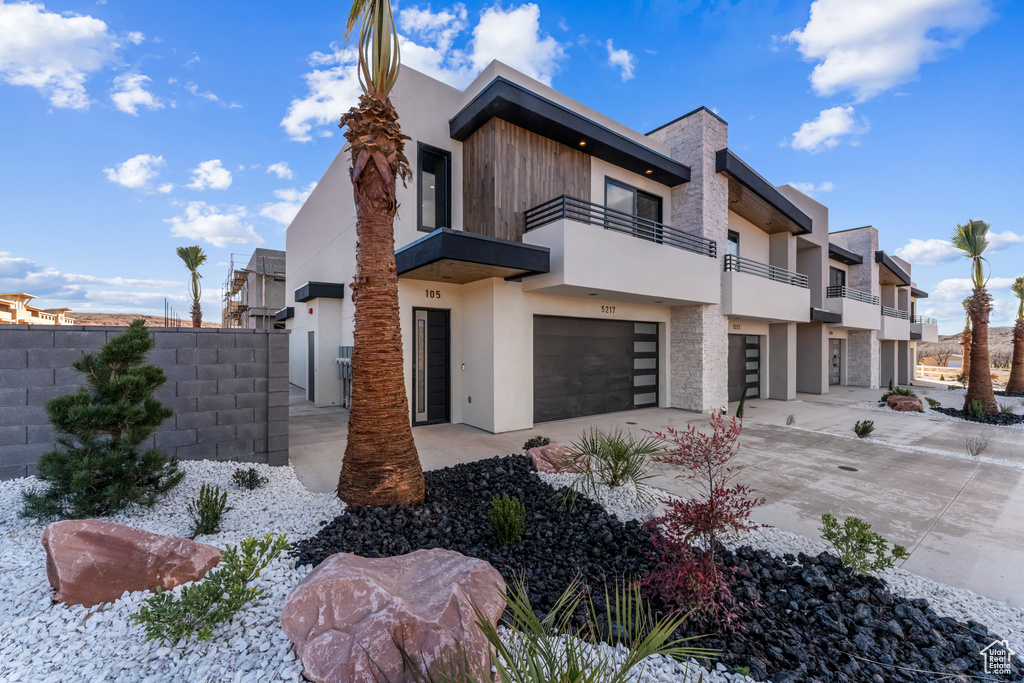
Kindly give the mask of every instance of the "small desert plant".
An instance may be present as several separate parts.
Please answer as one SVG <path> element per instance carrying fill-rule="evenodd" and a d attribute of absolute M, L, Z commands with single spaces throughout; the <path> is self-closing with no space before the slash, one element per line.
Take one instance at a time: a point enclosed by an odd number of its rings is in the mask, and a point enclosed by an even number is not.
<path fill-rule="evenodd" d="M 870 574 L 880 570 L 894 567 L 895 561 L 909 557 L 907 550 L 902 545 L 894 545 L 891 554 L 888 553 L 888 543 L 883 537 L 871 531 L 871 525 L 856 517 L 848 517 L 841 526 L 833 515 L 827 513 L 822 516 L 823 526 L 819 529 L 822 533 L 823 538 L 833 546 L 843 564 L 860 574 Z"/>
<path fill-rule="evenodd" d="M 750 671 L 749 667 L 743 666 L 734 667 L 735 672 L 741 675 L 749 677 L 750 675 Z"/>
<path fill-rule="evenodd" d="M 853 430 L 858 438 L 868 438 L 874 430 L 874 422 L 871 420 L 860 420 L 855 423 Z"/>
<path fill-rule="evenodd" d="M 653 495 L 645 482 L 654 476 L 650 473 L 652 456 L 656 456 L 663 451 L 661 439 L 656 436 L 639 437 L 631 432 L 618 429 L 609 432 L 596 428 L 591 428 L 572 444 L 566 455 L 567 466 L 573 471 L 581 475 L 573 485 L 574 489 L 595 492 L 598 486 L 620 487 L 628 483 L 635 488 L 637 499 L 642 502 L 653 502 Z"/>
<path fill-rule="evenodd" d="M 977 399 L 970 401 L 967 411 L 970 416 L 978 420 L 984 420 L 985 414 L 982 402 Z"/>
<path fill-rule="evenodd" d="M 200 489 L 199 495 L 188 503 L 187 509 L 192 520 L 192 532 L 190 537 L 194 539 L 200 535 L 216 534 L 220 532 L 220 524 L 223 514 L 231 509 L 227 506 L 227 493 L 221 490 L 219 486 L 211 486 L 204 483 Z"/>
<path fill-rule="evenodd" d="M 546 616 L 541 616 L 534 610 L 523 582 L 503 594 L 507 604 L 505 624 L 512 632 L 510 637 L 502 637 L 495 626 L 474 606 L 478 627 L 495 651 L 496 680 L 503 683 L 625 683 L 635 680 L 647 657 L 660 655 L 682 662 L 690 658 L 717 658 L 718 651 L 687 645 L 701 636 L 677 639 L 672 636 L 683 624 L 688 615 L 675 613 L 659 618 L 644 600 L 637 584 L 615 584 L 614 594 L 605 589 L 606 613 L 599 616 L 590 595 L 577 580 L 566 589 Z M 491 672 L 474 670 L 463 650 L 457 646 L 444 654 L 431 673 L 424 672 L 422 663 L 413 657 L 400 642 L 395 641 L 413 683 L 476 683 L 493 680 Z M 588 614 L 587 625 L 580 627 L 574 615 L 581 609 Z M 611 646 L 610 650 L 596 647 L 603 642 Z M 684 674 L 681 683 L 690 678 Z"/>
<path fill-rule="evenodd" d="M 941 403 L 937 400 L 927 396 L 926 400 L 931 408 L 937 408 L 941 407 Z"/>
<path fill-rule="evenodd" d="M 1013 414 L 1015 411 L 1015 407 L 1012 402 L 1002 401 L 998 401 L 1000 413 L 1007 414 Z"/>
<path fill-rule="evenodd" d="M 22 515 L 44 521 L 54 518 L 83 518 L 110 515 L 132 504 L 151 505 L 161 495 L 178 484 L 185 477 L 177 462 L 156 449 L 144 449 L 143 445 L 172 412 L 154 398 L 154 391 L 167 381 L 163 370 L 145 362 L 146 353 L 155 345 L 142 320 L 135 320 L 123 334 L 114 337 L 96 352 L 83 354 L 72 363 L 72 367 L 84 375 L 87 386 L 74 393 L 50 399 L 46 405 L 47 414 L 57 433 L 57 448 L 44 453 L 39 460 L 37 478 L 45 487 L 25 491 Z"/>
<path fill-rule="evenodd" d="M 963 386 L 959 388 L 965 388 L 968 386 L 969 376 L 966 374 L 961 373 L 956 376 L 956 380 Z"/>
<path fill-rule="evenodd" d="M 885 404 L 890 396 L 899 396 L 916 397 L 916 393 L 911 390 L 894 385 L 893 380 L 890 379 L 888 390 L 880 397 L 880 404 Z"/>
<path fill-rule="evenodd" d="M 986 436 L 981 436 L 979 437 L 968 437 L 966 440 L 966 447 L 968 454 L 975 458 L 976 458 L 983 454 L 989 445 L 989 438 Z"/>
<path fill-rule="evenodd" d="M 947 389 L 952 391 L 953 390 L 957 390 L 966 388 L 962 385 L 952 384 L 948 385 L 947 384 Z"/>
<path fill-rule="evenodd" d="M 786 417 L 786 425 L 791 426 L 795 424 L 796 422 L 796 418 L 794 414 L 788 414 Z"/>
<path fill-rule="evenodd" d="M 744 418 L 745 404 L 748 390 L 744 386 L 741 396 L 735 415 L 738 418 L 742 420 Z"/>
<path fill-rule="evenodd" d="M 526 514 L 525 505 L 515 497 L 504 493 L 500 498 L 496 496 L 492 499 L 492 504 L 488 513 L 488 517 L 493 533 L 501 544 L 506 545 L 517 542 L 521 539 L 526 520 Z"/>
<path fill-rule="evenodd" d="M 222 553 L 222 560 L 217 568 L 208 573 L 202 581 L 183 587 L 177 600 L 172 592 L 158 591 L 138 612 L 130 617 L 130 622 L 144 626 L 147 641 L 158 640 L 164 645 L 194 635 L 198 641 L 211 640 L 213 628 L 232 619 L 248 603 L 264 596 L 264 590 L 248 585 L 255 580 L 263 569 L 288 546 L 285 535 L 268 534 L 261 539 L 246 538 L 237 546 L 226 546 Z"/>
<path fill-rule="evenodd" d="M 944 374 L 940 374 L 939 380 L 940 382 L 944 382 L 945 380 Z"/>
<path fill-rule="evenodd" d="M 541 436 L 534 436 L 525 442 L 523 447 L 525 452 L 533 448 L 549 445 L 552 442 L 549 438 Z"/>
<path fill-rule="evenodd" d="M 268 478 L 260 474 L 256 468 L 252 467 L 246 468 L 239 468 L 234 471 L 232 475 L 232 479 L 236 486 L 250 490 L 254 490 L 259 488 L 269 482 Z"/>

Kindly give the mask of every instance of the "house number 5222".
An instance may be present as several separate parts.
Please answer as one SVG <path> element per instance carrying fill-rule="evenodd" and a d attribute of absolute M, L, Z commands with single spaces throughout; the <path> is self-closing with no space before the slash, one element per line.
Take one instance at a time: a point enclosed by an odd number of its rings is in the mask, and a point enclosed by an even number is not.
<path fill-rule="evenodd" d="M 426 297 L 433 299 L 441 299 L 441 292 L 438 290 L 431 290 L 427 289 L 426 292 Z"/>
<path fill-rule="evenodd" d="M 603 313 L 610 314 L 614 314 L 615 312 L 615 306 L 610 306 L 602 305 L 601 308 L 601 312 Z"/>

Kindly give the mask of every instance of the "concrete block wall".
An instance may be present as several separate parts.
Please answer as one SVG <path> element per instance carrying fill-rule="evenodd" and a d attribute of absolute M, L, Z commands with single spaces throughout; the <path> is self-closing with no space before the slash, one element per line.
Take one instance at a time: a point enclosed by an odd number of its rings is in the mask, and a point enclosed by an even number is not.
<path fill-rule="evenodd" d="M 280 330 L 194 328 L 151 328 L 156 347 L 148 354 L 148 362 L 163 368 L 168 381 L 154 393 L 157 399 L 174 411 L 144 447 L 155 447 L 178 459 L 232 460 L 283 465 L 288 464 L 288 331 Z M 82 375 L 70 365 L 83 352 L 94 351 L 126 328 L 120 327 L 8 325 L 0 327 L 0 480 L 33 474 L 39 457 L 56 444 L 44 403 L 52 397 L 73 392 L 85 384 Z"/>

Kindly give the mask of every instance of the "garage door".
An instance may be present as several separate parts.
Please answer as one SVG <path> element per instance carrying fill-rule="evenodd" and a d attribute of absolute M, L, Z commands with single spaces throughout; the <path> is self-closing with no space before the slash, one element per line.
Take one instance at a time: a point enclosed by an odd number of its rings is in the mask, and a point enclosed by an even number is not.
<path fill-rule="evenodd" d="M 658 324 L 654 323 L 593 319 L 535 316 L 534 321 L 534 423 L 654 406 L 658 404 Z"/>
<path fill-rule="evenodd" d="M 741 400 L 744 388 L 747 390 L 747 399 L 759 398 L 760 376 L 760 337 L 755 335 L 735 335 L 729 334 L 728 380 L 728 400 L 732 402 Z"/>

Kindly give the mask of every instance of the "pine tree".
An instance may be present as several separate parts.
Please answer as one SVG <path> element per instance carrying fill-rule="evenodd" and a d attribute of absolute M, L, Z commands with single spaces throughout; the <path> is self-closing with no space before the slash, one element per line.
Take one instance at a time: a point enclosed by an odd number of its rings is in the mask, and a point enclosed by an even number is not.
<path fill-rule="evenodd" d="M 96 353 L 84 354 L 72 364 L 74 368 L 87 376 L 87 386 L 73 394 L 56 397 L 48 401 L 46 407 L 51 422 L 58 433 L 58 447 L 44 454 L 39 461 L 37 477 L 46 487 L 25 492 L 22 515 L 43 521 L 55 518 L 80 518 L 109 515 L 133 503 L 151 505 L 158 496 L 178 484 L 184 476 L 177 463 L 156 449 L 141 451 L 140 447 L 173 412 L 153 397 L 154 390 L 166 382 L 164 372 L 156 366 L 144 363 L 145 355 L 154 345 L 142 320 L 135 320 L 125 332 L 112 339 Z"/>

